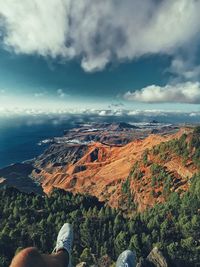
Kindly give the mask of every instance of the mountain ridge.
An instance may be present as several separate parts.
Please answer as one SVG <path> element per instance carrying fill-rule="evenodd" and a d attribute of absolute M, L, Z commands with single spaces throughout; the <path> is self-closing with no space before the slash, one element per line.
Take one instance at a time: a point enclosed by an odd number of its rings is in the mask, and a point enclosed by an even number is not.
<path fill-rule="evenodd" d="M 162 136 L 157 134 L 150 135 L 146 138 L 142 140 L 135 140 L 121 147 L 116 147 L 105 144 L 94 142 L 85 146 L 70 146 L 63 148 L 66 153 L 67 149 L 74 150 L 77 157 L 77 150 L 82 152 L 80 156 L 73 162 L 69 160 L 67 164 L 63 166 L 55 166 L 55 162 L 53 165 L 42 156 L 34 163 L 34 167 L 42 171 L 37 173 L 33 171 L 32 175 L 35 180 L 41 183 L 44 192 L 48 194 L 55 187 L 76 193 L 82 193 L 96 196 L 99 200 L 108 202 L 112 207 L 119 208 L 123 199 L 122 188 L 130 174 L 132 168 L 138 160 L 142 162 L 143 153 L 162 143 L 181 138 L 183 134 L 190 134 L 192 130 L 189 128 L 181 128 L 177 133 Z M 143 210 L 154 205 L 155 203 L 164 201 L 163 196 L 153 198 L 150 189 L 150 177 L 149 168 L 140 164 L 140 171 L 144 174 L 141 180 L 130 182 L 130 188 L 133 202 L 136 202 L 139 210 Z M 193 165 L 191 169 L 181 163 L 180 157 L 175 156 L 171 159 L 164 163 L 163 167 L 167 169 L 167 173 L 172 173 L 173 179 L 179 179 L 182 181 L 171 189 L 175 191 L 182 190 L 188 190 L 189 179 L 195 174 L 197 170 Z M 160 164 L 156 158 L 149 154 L 149 160 L 152 161 L 151 165 L 154 163 Z M 45 168 L 40 167 L 47 163 Z M 155 193 L 160 192 L 156 188 Z"/>
<path fill-rule="evenodd" d="M 119 208 L 128 213 L 132 209 L 142 211 L 157 204 L 165 201 L 170 192 L 179 192 L 188 190 L 191 178 L 198 170 L 188 153 L 187 159 L 183 163 L 182 155 L 177 155 L 173 150 L 173 146 L 164 154 L 162 146 L 167 146 L 171 142 L 179 142 L 183 135 L 187 137 L 181 141 L 188 142 L 192 137 L 194 128 L 188 127 L 183 127 L 174 133 L 156 134 L 150 134 L 146 138 L 134 140 L 124 145 L 120 146 L 106 143 L 96 142 L 91 142 L 87 144 L 57 143 L 52 144 L 37 158 L 26 163 L 21 163 L 21 168 L 27 168 L 25 164 L 30 164 L 31 170 L 25 175 L 36 184 L 41 184 L 43 191 L 49 195 L 54 188 L 59 188 L 74 193 L 88 194 L 96 197 L 101 201 L 107 202 L 112 208 Z M 0 169 L 0 177 L 5 185 L 7 178 L 11 177 L 13 182 L 12 169 L 17 167 L 11 165 L 10 170 L 7 166 L 8 172 L 6 175 L 1 175 L 2 171 Z M 161 151 L 156 152 L 161 146 Z M 171 153 L 171 158 L 167 155 Z M 152 169 L 157 167 L 157 171 Z"/>

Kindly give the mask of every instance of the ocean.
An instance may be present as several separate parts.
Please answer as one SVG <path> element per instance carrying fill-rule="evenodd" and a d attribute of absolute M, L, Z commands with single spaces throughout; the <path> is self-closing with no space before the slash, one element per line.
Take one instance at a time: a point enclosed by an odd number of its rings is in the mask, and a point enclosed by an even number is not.
<path fill-rule="evenodd" d="M 49 115 L 13 116 L 0 116 L 0 168 L 7 166 L 13 163 L 21 162 L 35 157 L 42 153 L 49 144 L 37 145 L 40 141 L 57 136 L 58 137 L 63 135 L 64 130 L 70 129 L 81 123 L 102 122 L 119 122 L 121 121 L 130 123 L 147 122 L 154 120 L 164 123 L 194 123 L 196 124 L 200 122 L 200 115 L 181 113 L 173 114 L 175 113 L 161 114 L 147 114 L 139 113 L 138 115 L 128 116 L 100 116 L 88 114 L 76 115 L 63 114 L 57 115 Z"/>
<path fill-rule="evenodd" d="M 39 146 L 38 142 L 44 139 L 50 138 L 56 136 L 62 136 L 65 129 L 71 128 L 69 121 L 64 121 L 60 123 L 54 120 L 50 119 L 51 120 L 30 121 L 26 119 L 18 118 L 8 118 L 4 119 L 0 118 L 0 168 L 7 166 L 13 163 L 21 162 L 35 157 L 42 153 L 47 146 L 44 144 Z"/>

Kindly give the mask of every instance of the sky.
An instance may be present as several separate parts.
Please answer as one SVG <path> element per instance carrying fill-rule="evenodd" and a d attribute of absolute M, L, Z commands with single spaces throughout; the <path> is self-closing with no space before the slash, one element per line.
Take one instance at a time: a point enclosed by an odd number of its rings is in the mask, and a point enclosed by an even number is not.
<path fill-rule="evenodd" d="M 200 0 L 100 0 L 0 0 L 0 114 L 27 112 L 33 113 L 54 112 L 64 113 L 68 111 L 75 112 L 100 110 L 102 112 L 130 110 L 145 111 L 187 112 L 191 114 L 200 113 L 200 22 L 199 18 L 200 8 Z"/>

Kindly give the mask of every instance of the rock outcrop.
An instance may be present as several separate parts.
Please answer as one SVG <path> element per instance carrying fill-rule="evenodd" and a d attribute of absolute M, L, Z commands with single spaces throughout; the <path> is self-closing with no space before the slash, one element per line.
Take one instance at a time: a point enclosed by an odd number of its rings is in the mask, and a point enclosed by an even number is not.
<path fill-rule="evenodd" d="M 157 247 L 154 247 L 147 257 L 148 258 L 140 258 L 136 266 L 137 267 L 169 267 L 167 260 L 162 253 Z"/>
<path fill-rule="evenodd" d="M 166 259 L 163 255 L 161 251 L 156 247 L 154 247 L 152 251 L 150 253 L 147 258 L 147 262 L 151 263 L 152 264 L 154 265 L 152 266 L 159 267 L 169 267 L 168 263 L 167 265 L 167 261 Z"/>

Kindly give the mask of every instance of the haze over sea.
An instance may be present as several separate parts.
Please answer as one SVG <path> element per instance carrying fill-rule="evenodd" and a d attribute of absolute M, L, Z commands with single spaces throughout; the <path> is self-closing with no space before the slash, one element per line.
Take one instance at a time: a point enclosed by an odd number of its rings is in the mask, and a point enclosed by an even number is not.
<path fill-rule="evenodd" d="M 19 162 L 30 159 L 40 154 L 44 150 L 46 146 L 45 144 L 40 146 L 39 147 L 38 142 L 44 139 L 49 138 L 55 136 L 61 136 L 64 130 L 70 128 L 70 123 L 68 122 L 57 123 L 52 120 L 40 120 L 38 121 L 19 118 L 18 119 L 8 119 L 6 120 L 0 119 L 0 168 L 8 165 L 14 163 Z"/>
<path fill-rule="evenodd" d="M 0 117 L 0 168 L 1 168 L 13 163 L 20 162 L 33 158 L 42 153 L 42 151 L 48 146 L 44 144 L 40 146 L 37 144 L 42 140 L 63 135 L 64 130 L 72 128 L 81 123 L 100 122 L 116 122 L 123 121 L 131 123 L 138 122 L 148 122 L 155 120 L 165 123 L 181 123 L 185 122 L 192 123 L 199 123 L 199 115 L 193 116 L 190 114 L 168 114 L 159 114 L 161 113 L 149 114 L 139 113 L 132 116 L 124 114 L 117 116 L 113 114 L 104 114 L 103 116 L 99 116 L 99 114 L 79 114 L 74 115 L 70 114 L 56 115 L 51 115 L 20 116 Z"/>

